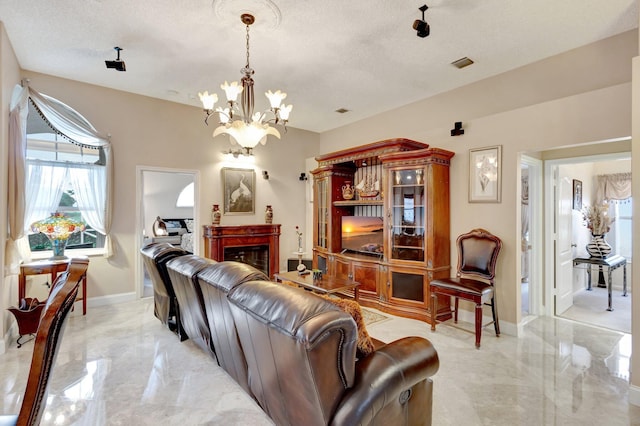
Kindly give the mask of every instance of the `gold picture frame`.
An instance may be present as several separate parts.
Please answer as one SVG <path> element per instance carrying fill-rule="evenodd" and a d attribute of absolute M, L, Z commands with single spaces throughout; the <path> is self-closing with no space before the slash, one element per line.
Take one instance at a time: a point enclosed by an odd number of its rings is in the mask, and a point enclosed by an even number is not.
<path fill-rule="evenodd" d="M 469 150 L 469 203 L 501 203 L 501 172 L 502 162 L 501 155 L 502 145 L 488 147 Z"/>

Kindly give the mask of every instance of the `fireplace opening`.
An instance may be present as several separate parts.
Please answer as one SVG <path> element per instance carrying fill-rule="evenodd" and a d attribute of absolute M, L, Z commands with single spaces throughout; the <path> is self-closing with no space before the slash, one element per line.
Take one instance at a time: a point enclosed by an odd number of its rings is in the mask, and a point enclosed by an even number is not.
<path fill-rule="evenodd" d="M 265 273 L 270 278 L 269 263 L 269 244 L 264 245 L 241 246 L 237 247 L 224 247 L 224 261 L 236 261 L 248 264 Z"/>

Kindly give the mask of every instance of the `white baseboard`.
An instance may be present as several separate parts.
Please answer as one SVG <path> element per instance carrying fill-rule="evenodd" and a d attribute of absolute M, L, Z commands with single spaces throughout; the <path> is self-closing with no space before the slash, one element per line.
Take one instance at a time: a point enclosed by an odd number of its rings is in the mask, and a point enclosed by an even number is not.
<path fill-rule="evenodd" d="M 636 406 L 640 406 L 640 387 L 638 386 L 630 385 L 629 388 L 629 403 Z"/>
<path fill-rule="evenodd" d="M 102 306 L 113 305 L 133 301 L 137 299 L 135 291 L 129 293 L 123 293 L 112 295 L 98 297 L 88 298 L 87 301 L 87 315 L 89 312 L 89 308 Z"/>

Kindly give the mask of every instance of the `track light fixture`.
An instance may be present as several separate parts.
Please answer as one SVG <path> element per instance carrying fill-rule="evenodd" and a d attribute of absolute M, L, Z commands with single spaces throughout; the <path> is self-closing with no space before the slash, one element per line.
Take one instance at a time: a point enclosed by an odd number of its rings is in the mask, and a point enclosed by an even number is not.
<path fill-rule="evenodd" d="M 423 38 L 427 37 L 430 33 L 430 29 L 429 25 L 425 20 L 425 11 L 429 8 L 426 4 L 418 8 L 422 13 L 422 19 L 415 20 L 413 24 L 413 29 L 417 31 L 417 36 Z"/>
<path fill-rule="evenodd" d="M 120 51 L 124 49 L 117 47 L 117 46 L 113 49 L 117 51 L 117 59 L 112 61 L 106 60 L 105 61 L 105 62 L 107 69 L 115 69 L 118 71 L 126 71 L 126 66 L 124 61 L 120 59 Z"/>
<path fill-rule="evenodd" d="M 454 123 L 454 127 L 450 132 L 451 136 L 457 136 L 464 135 L 464 129 L 462 129 L 462 122 L 456 122 Z"/>

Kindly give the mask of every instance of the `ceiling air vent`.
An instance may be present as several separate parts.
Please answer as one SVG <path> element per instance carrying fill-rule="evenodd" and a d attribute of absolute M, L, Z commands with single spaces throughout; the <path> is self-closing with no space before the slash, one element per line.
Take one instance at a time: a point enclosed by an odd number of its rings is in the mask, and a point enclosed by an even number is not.
<path fill-rule="evenodd" d="M 463 58 L 457 60 L 451 63 L 451 64 L 460 69 L 461 69 L 470 65 L 474 63 L 474 61 L 467 57 L 463 57 Z"/>

